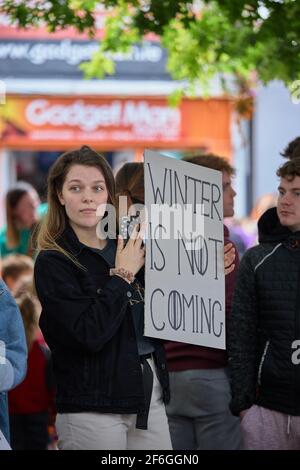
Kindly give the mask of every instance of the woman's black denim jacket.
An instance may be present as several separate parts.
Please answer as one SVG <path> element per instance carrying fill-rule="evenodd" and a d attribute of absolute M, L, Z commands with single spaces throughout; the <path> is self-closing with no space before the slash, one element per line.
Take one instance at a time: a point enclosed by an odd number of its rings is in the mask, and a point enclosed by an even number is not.
<path fill-rule="evenodd" d="M 61 413 L 68 412 L 93 411 L 113 413 L 138 413 L 144 411 L 145 405 L 142 374 L 130 304 L 133 287 L 118 276 L 109 276 L 109 267 L 102 257 L 81 243 L 69 225 L 57 242 L 76 258 L 83 268 L 77 266 L 74 262 L 58 251 L 41 251 L 37 256 L 34 273 L 36 290 L 42 306 L 40 326 L 46 340 L 52 352 L 53 366 L 57 389 L 57 411 Z M 158 376 L 162 386 L 164 403 L 169 401 L 169 384 L 164 349 L 161 341 L 154 340 L 156 349 L 154 353 Z M 139 281 L 143 280 L 143 272 L 138 275 Z"/>

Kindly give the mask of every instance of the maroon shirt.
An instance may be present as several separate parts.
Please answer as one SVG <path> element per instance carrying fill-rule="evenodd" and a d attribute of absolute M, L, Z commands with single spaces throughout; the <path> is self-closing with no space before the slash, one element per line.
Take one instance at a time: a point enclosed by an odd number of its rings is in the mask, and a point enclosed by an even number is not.
<path fill-rule="evenodd" d="M 168 341 L 165 343 L 165 347 L 169 371 L 179 371 L 197 369 L 202 369 L 223 368 L 227 366 L 227 354 L 226 350 L 218 349 L 178 342 Z M 230 314 L 236 275 L 239 264 L 239 259 L 237 250 L 236 248 L 235 269 L 225 277 L 226 320 L 227 325 Z M 224 243 L 233 242 L 228 239 L 229 232 L 226 226 L 224 224 Z"/>
<path fill-rule="evenodd" d="M 47 374 L 46 370 L 47 366 L 47 359 L 41 347 L 46 347 L 45 341 L 41 338 L 34 339 L 34 341 L 29 351 L 27 373 L 24 381 L 8 393 L 9 405 L 9 414 L 30 414 L 49 411 L 53 412 L 55 408 L 54 401 L 55 392 L 53 383 L 53 388 L 49 390 L 47 382 Z"/>

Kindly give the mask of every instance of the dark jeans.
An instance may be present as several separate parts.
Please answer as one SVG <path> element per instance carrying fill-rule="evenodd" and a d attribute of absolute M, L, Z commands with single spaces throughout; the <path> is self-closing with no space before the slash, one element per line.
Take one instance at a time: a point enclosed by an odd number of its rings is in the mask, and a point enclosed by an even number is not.
<path fill-rule="evenodd" d="M 42 413 L 26 414 L 10 414 L 10 426 L 11 446 L 13 450 L 43 450 L 47 449 L 49 439 L 48 432 L 48 422 L 49 416 L 48 412 L 40 412 Z"/>

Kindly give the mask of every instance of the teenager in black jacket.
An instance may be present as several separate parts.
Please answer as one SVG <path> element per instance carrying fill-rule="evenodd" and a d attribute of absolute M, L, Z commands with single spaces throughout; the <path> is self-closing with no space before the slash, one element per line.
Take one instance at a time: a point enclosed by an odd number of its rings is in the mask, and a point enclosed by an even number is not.
<path fill-rule="evenodd" d="M 163 400 L 168 400 L 168 379 L 163 349 L 158 341 L 144 338 L 139 326 L 143 321 L 143 304 L 141 296 L 143 285 L 141 269 L 144 265 L 144 249 L 140 232 L 136 229 L 127 244 L 119 237 L 117 247 L 114 240 L 100 237 L 96 229 L 107 204 L 114 204 L 114 184 L 112 172 L 104 158 L 85 145 L 82 149 L 64 153 L 54 164 L 50 171 L 48 179 L 48 212 L 41 226 L 38 237 L 39 252 L 35 266 L 35 285 L 42 307 L 40 325 L 46 340 L 52 352 L 53 364 L 57 387 L 57 427 L 60 449 L 171 449 L 171 444 Z"/>
<path fill-rule="evenodd" d="M 229 358 L 232 380 L 232 396 L 231 409 L 233 413 L 240 416 L 246 449 L 300 449 L 300 298 L 299 294 L 300 278 L 300 157 L 284 164 L 276 173 L 280 178 L 278 203 L 277 208 L 270 209 L 259 219 L 259 245 L 247 251 L 242 260 L 234 294 L 229 335 Z"/>

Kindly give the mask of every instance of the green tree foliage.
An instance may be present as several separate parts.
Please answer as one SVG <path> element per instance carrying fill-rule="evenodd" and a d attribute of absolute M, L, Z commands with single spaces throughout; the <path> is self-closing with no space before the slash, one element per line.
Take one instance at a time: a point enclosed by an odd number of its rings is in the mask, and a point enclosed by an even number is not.
<path fill-rule="evenodd" d="M 163 45 L 168 51 L 168 70 L 175 79 L 186 80 L 192 85 L 205 84 L 216 74 L 222 77 L 231 74 L 247 80 L 254 71 L 262 82 L 266 83 L 274 79 L 279 79 L 289 84 L 300 77 L 300 0 L 214 0 L 192 1 L 170 0 L 105 0 L 101 1 L 91 0 L 0 0 L 1 10 L 7 12 L 13 22 L 17 22 L 22 27 L 46 23 L 51 31 L 73 25 L 78 31 L 86 31 L 92 36 L 95 32 L 95 10 L 102 4 L 108 11 L 104 38 L 91 63 L 83 64 L 88 77 L 97 76 L 102 78 L 105 74 L 114 72 L 114 64 L 107 53 L 117 51 L 125 51 L 134 43 L 138 42 L 148 33 L 154 33 L 159 36 Z"/>

